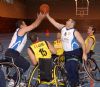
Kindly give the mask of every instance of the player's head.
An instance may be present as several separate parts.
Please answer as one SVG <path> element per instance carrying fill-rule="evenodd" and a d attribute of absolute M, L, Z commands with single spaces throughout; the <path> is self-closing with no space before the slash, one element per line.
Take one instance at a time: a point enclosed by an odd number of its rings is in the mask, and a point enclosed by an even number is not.
<path fill-rule="evenodd" d="M 70 20 L 66 21 L 66 26 L 71 27 L 73 28 L 76 22 L 72 19 L 68 19 Z"/>
<path fill-rule="evenodd" d="M 32 32 L 30 32 L 29 37 L 30 39 L 33 43 L 38 41 L 39 39 L 37 34 Z"/>
<path fill-rule="evenodd" d="M 17 27 L 21 29 L 22 28 L 27 26 L 23 20 L 19 20 L 17 23 Z"/>
<path fill-rule="evenodd" d="M 90 34 L 94 34 L 96 32 L 96 28 L 92 25 L 88 27 L 88 29 L 87 33 Z"/>
<path fill-rule="evenodd" d="M 57 39 L 61 39 L 61 33 L 59 31 L 57 34 Z"/>

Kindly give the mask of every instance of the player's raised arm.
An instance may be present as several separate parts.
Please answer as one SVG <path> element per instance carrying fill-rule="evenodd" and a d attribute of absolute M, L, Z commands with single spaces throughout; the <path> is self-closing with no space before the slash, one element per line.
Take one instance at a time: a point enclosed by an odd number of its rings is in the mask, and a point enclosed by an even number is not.
<path fill-rule="evenodd" d="M 41 22 L 44 18 L 45 16 L 45 14 L 39 13 L 41 14 L 37 15 L 37 19 L 30 25 L 28 26 L 25 24 L 24 23 L 22 24 L 27 26 L 22 27 L 22 30 L 21 28 L 19 32 L 18 33 L 18 34 L 23 35 L 27 32 L 32 30 L 36 28 Z"/>
<path fill-rule="evenodd" d="M 62 27 L 66 26 L 63 24 L 61 24 L 56 21 L 47 13 L 46 16 L 51 23 L 58 29 L 60 29 L 58 30 L 62 29 Z"/>

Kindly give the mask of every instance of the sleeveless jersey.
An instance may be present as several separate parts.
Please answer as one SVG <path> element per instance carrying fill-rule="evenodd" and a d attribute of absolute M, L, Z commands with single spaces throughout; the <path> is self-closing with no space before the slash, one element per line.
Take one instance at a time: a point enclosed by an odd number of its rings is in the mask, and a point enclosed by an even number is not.
<path fill-rule="evenodd" d="M 51 53 L 48 47 L 46 42 L 44 41 L 43 41 L 30 45 L 30 47 L 33 52 L 35 56 L 37 61 L 40 59 L 38 58 L 51 58 Z"/>
<path fill-rule="evenodd" d="M 57 53 L 55 54 L 59 55 L 62 55 L 64 51 L 63 50 L 62 44 L 61 40 L 55 40 L 54 43 L 54 48 L 56 49 Z"/>
<path fill-rule="evenodd" d="M 65 26 L 63 29 L 62 27 L 61 34 L 61 38 L 63 46 L 64 51 L 72 51 L 79 48 L 79 44 L 77 40 L 76 39 L 74 34 L 75 30 L 74 28 L 68 29 L 67 30 Z"/>
<path fill-rule="evenodd" d="M 18 36 L 18 33 L 19 27 L 15 32 L 13 36 L 10 44 L 8 48 L 10 48 L 15 50 L 19 52 L 20 53 L 25 45 L 27 40 L 27 34 L 26 34 L 22 36 Z"/>
<path fill-rule="evenodd" d="M 90 38 L 94 39 L 93 40 L 93 43 L 90 49 L 90 50 L 94 50 L 95 44 L 96 44 L 96 40 L 94 35 L 90 35 L 92 36 L 88 36 L 85 41 L 86 46 L 87 45 Z"/>

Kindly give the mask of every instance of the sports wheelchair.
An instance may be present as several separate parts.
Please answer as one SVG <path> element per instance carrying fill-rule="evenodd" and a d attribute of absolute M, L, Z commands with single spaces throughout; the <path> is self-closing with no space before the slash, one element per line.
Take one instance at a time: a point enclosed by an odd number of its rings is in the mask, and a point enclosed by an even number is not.
<path fill-rule="evenodd" d="M 66 80 L 65 76 L 66 77 L 65 75 L 64 77 L 64 73 L 62 76 L 62 72 L 64 72 L 64 68 L 57 64 L 57 59 L 53 60 L 52 58 L 50 59 L 44 59 L 40 58 L 39 61 L 38 65 L 36 65 L 34 69 L 33 69 L 31 74 L 30 75 L 28 83 L 28 87 L 38 87 L 40 85 L 46 85 L 52 87 L 52 86 L 61 87 L 65 87 L 65 84 L 64 84 Z"/>
<path fill-rule="evenodd" d="M 93 58 L 88 58 L 87 61 L 81 60 L 83 61 L 79 62 L 79 82 L 81 87 L 89 87 L 90 85 L 90 80 L 96 81 L 100 81 L 100 69 L 99 65 L 98 65 L 96 60 Z M 70 85 L 68 81 L 67 80 L 67 84 L 66 87 L 70 87 Z M 75 57 L 76 59 L 76 56 Z"/>
<path fill-rule="evenodd" d="M 99 65 L 98 65 L 96 60 L 93 58 L 88 59 L 85 63 L 84 61 L 84 68 L 86 72 L 91 79 L 96 81 L 100 81 L 100 69 Z"/>
<path fill-rule="evenodd" d="M 47 86 L 51 87 L 55 85 L 57 87 L 70 87 L 70 85 L 68 81 L 67 75 L 67 71 L 64 68 L 64 55 L 62 55 L 58 57 L 54 60 L 50 59 L 39 59 L 39 61 L 38 65 L 36 65 L 34 69 L 33 69 L 31 74 L 30 75 L 28 83 L 28 87 L 37 87 L 42 84 L 43 85 L 49 85 Z M 79 79 L 81 86 L 82 87 L 89 87 L 89 79 L 95 80 L 96 81 L 100 81 L 100 69 L 97 64 L 95 60 L 92 58 L 90 59 L 86 60 L 88 61 L 83 61 L 83 63 L 79 63 L 79 78 L 81 79 Z"/>

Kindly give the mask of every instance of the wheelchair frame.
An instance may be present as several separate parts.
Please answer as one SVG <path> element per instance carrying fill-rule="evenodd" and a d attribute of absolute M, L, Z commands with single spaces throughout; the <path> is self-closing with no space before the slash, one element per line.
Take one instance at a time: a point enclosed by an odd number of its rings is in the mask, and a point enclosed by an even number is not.
<path fill-rule="evenodd" d="M 65 64 L 61 63 L 63 64 L 58 63 L 60 62 L 60 57 L 64 56 L 62 55 L 57 58 L 59 59 L 54 60 L 53 64 L 54 63 L 55 64 L 54 69 L 54 73 L 53 71 L 54 77 L 54 79 L 50 82 L 42 82 L 42 84 L 45 84 L 53 86 L 51 85 L 54 84 L 56 85 L 56 87 L 62 86 L 66 87 L 64 86 L 69 87 L 70 87 L 68 80 L 66 76 L 67 76 L 67 71 L 65 70 L 63 65 Z M 91 79 L 96 81 L 100 81 L 100 79 L 98 79 L 92 75 L 94 74 L 91 73 L 91 71 L 88 71 L 88 67 L 91 68 L 90 67 L 90 66 L 93 67 L 92 65 L 89 66 L 87 64 L 87 62 L 90 64 L 92 63 L 90 63 L 91 61 L 96 65 L 95 70 L 98 70 L 100 75 L 100 69 L 97 64 L 95 60 L 92 58 L 93 59 L 89 59 L 86 61 L 83 61 L 83 67 L 84 73 L 82 74 L 86 75 L 82 78 L 81 77 L 80 83 L 85 83 L 84 82 L 84 81 L 90 78 Z M 28 83 L 28 87 L 32 87 L 31 85 L 31 81 L 33 78 L 33 76 L 35 72 L 38 67 L 38 65 L 32 70 L 32 74 L 31 72 L 30 77 Z M 62 78 L 63 78 L 63 82 L 61 86 L 59 83 L 60 81 L 58 80 L 62 80 L 58 78 L 60 77 L 57 76 L 57 72 L 59 72 L 56 70 L 61 69 L 63 69 L 58 71 L 64 71 L 65 72 L 61 73 Z M 41 83 L 40 79 L 38 78 L 39 85 Z M 85 85 L 83 84 L 82 87 L 86 87 L 86 83 Z M 35 86 L 33 87 L 38 87 L 39 86 Z M 79 74 L 82 73 L 81 71 Z M 36 78 L 35 79 L 36 81 Z"/>
<path fill-rule="evenodd" d="M 54 65 L 53 66 L 52 73 L 53 71 L 52 76 L 52 80 L 48 82 L 46 81 L 41 81 L 39 76 L 38 74 L 37 78 L 34 78 L 34 75 L 35 73 L 38 69 L 39 65 L 35 66 L 35 68 L 33 69 L 31 74 L 30 75 L 28 83 L 28 87 L 38 87 L 38 85 L 43 84 L 41 85 L 45 85 L 45 84 L 49 86 L 55 85 L 57 87 L 61 86 L 59 85 L 64 86 L 63 82 L 60 82 L 60 78 L 58 78 L 57 74 L 58 76 L 58 69 L 62 68 L 61 67 L 55 63 L 53 62 Z M 38 83 L 37 82 L 34 86 L 31 84 L 32 80 L 36 80 Z"/>
<path fill-rule="evenodd" d="M 16 80 L 14 80 L 14 87 L 17 87 L 15 86 L 19 85 L 20 81 L 20 72 L 19 67 L 18 67 L 15 65 L 12 57 L 8 57 L 11 58 L 12 62 L 10 62 L 5 59 L 0 60 L 0 67 L 3 71 L 5 76 L 6 82 L 7 84 L 9 80 L 12 79 L 13 76 L 11 75 L 14 71 L 16 74 Z"/>

